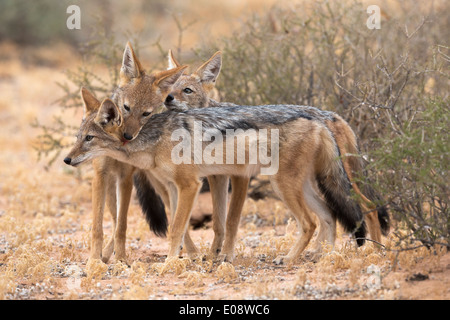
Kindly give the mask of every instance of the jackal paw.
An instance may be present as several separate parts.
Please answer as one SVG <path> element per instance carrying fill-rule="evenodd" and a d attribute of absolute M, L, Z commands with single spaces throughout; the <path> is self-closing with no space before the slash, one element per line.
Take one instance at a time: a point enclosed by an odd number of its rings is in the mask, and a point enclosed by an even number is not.
<path fill-rule="evenodd" d="M 221 247 L 216 246 L 212 246 L 210 250 L 210 255 L 215 258 L 219 256 L 222 250 L 221 251 Z"/>
<path fill-rule="evenodd" d="M 120 258 L 116 257 L 115 259 L 116 263 L 119 262 L 128 266 L 129 267 L 132 265 L 128 263 L 126 258 L 124 257 Z"/>
<path fill-rule="evenodd" d="M 285 264 L 285 256 L 280 256 L 276 257 L 273 261 L 274 264 L 276 265 L 280 265 Z"/>
<path fill-rule="evenodd" d="M 206 256 L 206 255 L 199 252 L 195 252 L 193 253 L 189 253 L 188 255 L 189 259 L 195 262 L 196 261 L 204 261 Z"/>
<path fill-rule="evenodd" d="M 217 256 L 217 261 L 220 262 L 224 262 L 233 263 L 235 257 L 234 253 L 223 253 Z"/>
<path fill-rule="evenodd" d="M 292 262 L 292 258 L 291 258 L 288 256 L 277 256 L 273 261 L 274 264 L 279 265 L 286 265 Z"/>
<path fill-rule="evenodd" d="M 320 259 L 322 255 L 322 252 L 319 250 L 314 250 L 312 251 L 306 251 L 304 255 L 305 259 L 310 261 L 313 262 L 318 262 Z"/>

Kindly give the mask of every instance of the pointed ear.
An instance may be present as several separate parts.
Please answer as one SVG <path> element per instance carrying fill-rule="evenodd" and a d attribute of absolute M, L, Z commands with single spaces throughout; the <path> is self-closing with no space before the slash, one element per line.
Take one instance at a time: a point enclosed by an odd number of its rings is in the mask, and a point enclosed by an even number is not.
<path fill-rule="evenodd" d="M 110 126 L 121 126 L 122 122 L 122 115 L 119 109 L 114 102 L 110 99 L 105 99 L 101 104 L 94 122 L 103 128 Z"/>
<path fill-rule="evenodd" d="M 160 89 L 164 96 L 165 94 L 170 92 L 172 87 L 179 78 L 183 73 L 187 66 L 182 66 L 174 69 L 159 72 L 155 74 L 155 79 L 156 77 L 154 84 L 155 85 L 160 88 Z"/>
<path fill-rule="evenodd" d="M 170 70 L 181 66 L 181 64 L 174 58 L 173 53 L 171 49 L 169 49 L 168 56 L 168 66 L 167 70 Z"/>
<path fill-rule="evenodd" d="M 97 111 L 100 106 L 100 101 L 94 96 L 92 92 L 90 92 L 87 88 L 83 87 L 82 87 L 80 91 L 80 92 L 84 106 L 84 118 L 88 115 L 92 113 Z"/>
<path fill-rule="evenodd" d="M 132 47 L 130 42 L 128 41 L 124 51 L 123 58 L 120 73 L 121 80 L 126 83 L 135 78 L 139 78 L 145 73 Z"/>
<path fill-rule="evenodd" d="M 221 53 L 222 52 L 218 51 L 207 61 L 197 69 L 195 73 L 200 77 L 201 81 L 208 82 L 215 82 L 220 72 L 222 63 Z"/>

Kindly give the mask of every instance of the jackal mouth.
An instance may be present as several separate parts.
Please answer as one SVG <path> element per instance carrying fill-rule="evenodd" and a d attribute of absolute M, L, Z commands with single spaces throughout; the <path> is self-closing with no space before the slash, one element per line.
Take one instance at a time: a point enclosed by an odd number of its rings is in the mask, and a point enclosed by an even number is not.
<path fill-rule="evenodd" d="M 167 109 L 174 111 L 185 111 L 189 109 L 187 103 L 174 100 L 170 101 L 167 101 L 163 104 L 165 105 Z"/>
<path fill-rule="evenodd" d="M 70 165 L 74 167 L 78 167 L 82 162 L 78 161 L 79 162 L 71 162 Z"/>
<path fill-rule="evenodd" d="M 164 105 L 167 107 L 172 107 L 177 105 L 171 101 L 169 102 L 165 101 L 167 102 L 164 102 Z"/>
<path fill-rule="evenodd" d="M 83 163 L 87 161 L 85 160 L 89 160 L 90 159 L 83 158 L 81 159 L 72 159 L 72 162 L 71 160 L 70 165 L 73 167 L 77 167 Z"/>

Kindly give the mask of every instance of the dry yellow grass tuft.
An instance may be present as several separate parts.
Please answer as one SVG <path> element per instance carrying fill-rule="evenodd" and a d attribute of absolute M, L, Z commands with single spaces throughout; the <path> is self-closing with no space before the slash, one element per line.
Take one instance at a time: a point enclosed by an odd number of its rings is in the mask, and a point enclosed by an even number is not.
<path fill-rule="evenodd" d="M 107 265 L 100 260 L 98 259 L 92 259 L 94 260 L 89 260 L 87 264 L 85 269 L 86 277 L 82 279 L 81 283 L 82 287 L 83 287 L 87 290 L 91 288 L 97 283 L 105 276 L 108 269 L 108 265 Z"/>
<path fill-rule="evenodd" d="M 235 281 L 238 277 L 238 276 L 233 265 L 232 264 L 227 262 L 222 262 L 224 263 L 221 263 L 216 272 L 218 277 L 225 282 L 230 282 Z"/>
<path fill-rule="evenodd" d="M 165 262 L 161 263 L 154 263 L 151 267 L 152 270 L 161 275 L 163 275 L 167 273 L 174 273 L 177 275 L 179 275 L 186 271 L 186 267 L 191 263 L 191 259 L 185 258 L 181 259 L 177 257 L 169 257 L 171 258 L 167 258 Z"/>
<path fill-rule="evenodd" d="M 194 287 L 201 287 L 205 285 L 204 281 L 203 280 L 204 276 L 201 272 L 195 271 L 186 271 L 179 275 L 179 278 L 181 278 L 185 279 L 184 285 L 189 288 Z"/>

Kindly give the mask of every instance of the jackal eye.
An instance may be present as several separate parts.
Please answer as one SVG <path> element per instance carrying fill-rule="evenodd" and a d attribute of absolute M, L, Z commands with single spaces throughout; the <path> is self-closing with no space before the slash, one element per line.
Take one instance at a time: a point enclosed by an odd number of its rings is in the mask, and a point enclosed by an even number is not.
<path fill-rule="evenodd" d="M 91 141 L 94 137 L 90 135 L 88 135 L 85 137 L 85 141 Z"/>
<path fill-rule="evenodd" d="M 128 105 L 124 104 L 123 106 L 126 111 L 130 111 L 130 107 Z"/>
<path fill-rule="evenodd" d="M 145 117 L 146 117 L 150 115 L 150 112 L 145 112 L 141 115 Z"/>
<path fill-rule="evenodd" d="M 189 94 L 193 92 L 193 90 L 189 88 L 185 88 L 184 90 L 183 88 L 183 92 L 187 94 Z"/>

